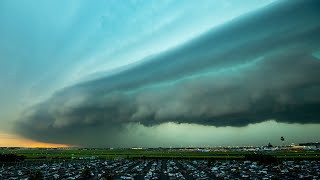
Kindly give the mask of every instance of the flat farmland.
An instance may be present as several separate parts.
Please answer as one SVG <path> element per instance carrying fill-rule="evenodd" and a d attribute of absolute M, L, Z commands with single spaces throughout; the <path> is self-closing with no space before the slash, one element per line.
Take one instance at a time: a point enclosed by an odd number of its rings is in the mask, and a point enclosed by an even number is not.
<path fill-rule="evenodd" d="M 119 158 L 134 159 L 207 159 L 232 160 L 230 159 L 240 160 L 244 159 L 246 155 L 251 154 L 265 154 L 270 155 L 279 159 L 320 159 L 320 151 L 296 151 L 292 150 L 278 151 L 248 152 L 242 151 L 214 151 L 204 152 L 196 150 L 174 149 L 75 149 L 9 149 L 1 149 L 0 153 L 4 154 L 8 154 L 23 155 L 28 159 L 75 159 L 88 158 L 111 159 Z"/>

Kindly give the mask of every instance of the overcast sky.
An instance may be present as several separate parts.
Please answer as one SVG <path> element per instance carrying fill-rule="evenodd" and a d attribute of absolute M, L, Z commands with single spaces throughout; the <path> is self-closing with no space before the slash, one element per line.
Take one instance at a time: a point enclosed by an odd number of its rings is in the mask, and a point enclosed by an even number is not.
<path fill-rule="evenodd" d="M 280 136 L 285 136 L 289 143 L 295 142 L 318 141 L 320 136 L 317 132 L 319 126 L 320 80 L 320 24 L 320 4 L 317 0 L 298 1 L 253 0 L 243 1 L 233 0 L 175 1 L 171 0 L 157 1 L 132 0 L 124 1 L 100 1 L 93 3 L 89 1 L 15 1 L 5 0 L 0 3 L 0 134 L 4 134 L 0 145 L 5 146 L 13 136 L 17 141 L 17 146 L 26 139 L 46 143 L 88 146 L 176 146 L 261 145 L 270 142 L 278 144 Z"/>

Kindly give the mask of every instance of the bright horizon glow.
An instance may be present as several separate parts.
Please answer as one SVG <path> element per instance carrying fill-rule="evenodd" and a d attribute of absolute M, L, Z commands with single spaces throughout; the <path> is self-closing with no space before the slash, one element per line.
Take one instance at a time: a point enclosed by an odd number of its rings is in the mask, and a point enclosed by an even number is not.
<path fill-rule="evenodd" d="M 13 134 L 5 133 L 1 133 L 0 131 L 0 139 L 1 139 L 0 143 L 0 147 L 13 147 L 32 148 L 65 148 L 70 147 L 72 146 L 61 144 L 56 144 L 41 142 L 39 142 L 29 139 Z"/>

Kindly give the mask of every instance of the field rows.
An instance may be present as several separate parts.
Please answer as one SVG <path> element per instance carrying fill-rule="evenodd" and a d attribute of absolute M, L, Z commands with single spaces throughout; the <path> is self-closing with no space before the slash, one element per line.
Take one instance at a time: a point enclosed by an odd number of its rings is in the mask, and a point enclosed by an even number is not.
<path fill-rule="evenodd" d="M 24 155 L 28 159 L 65 159 L 78 158 L 91 157 L 93 156 L 97 158 L 107 159 L 122 158 L 134 159 L 139 158 L 164 158 L 187 159 L 243 159 L 246 154 L 254 154 L 259 152 L 236 152 L 232 151 L 222 152 L 201 152 L 197 151 L 169 150 L 160 151 L 154 150 L 132 150 L 128 149 L 126 150 L 0 150 L 0 153 L 5 154 L 9 154 Z M 264 154 L 268 154 L 278 158 L 283 158 L 288 159 L 292 158 L 305 159 L 316 159 L 320 158 L 320 151 L 276 151 L 274 152 L 263 152 Z"/>

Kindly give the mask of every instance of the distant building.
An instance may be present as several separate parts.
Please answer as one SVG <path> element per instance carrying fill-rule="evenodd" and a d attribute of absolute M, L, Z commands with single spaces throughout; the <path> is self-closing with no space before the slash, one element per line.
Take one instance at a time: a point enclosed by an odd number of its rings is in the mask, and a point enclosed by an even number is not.
<path fill-rule="evenodd" d="M 301 143 L 298 145 L 303 146 L 307 146 L 311 147 L 312 146 L 318 148 L 320 148 L 320 143 L 318 142 L 314 142 L 316 143 L 309 142 L 311 143 Z"/>

